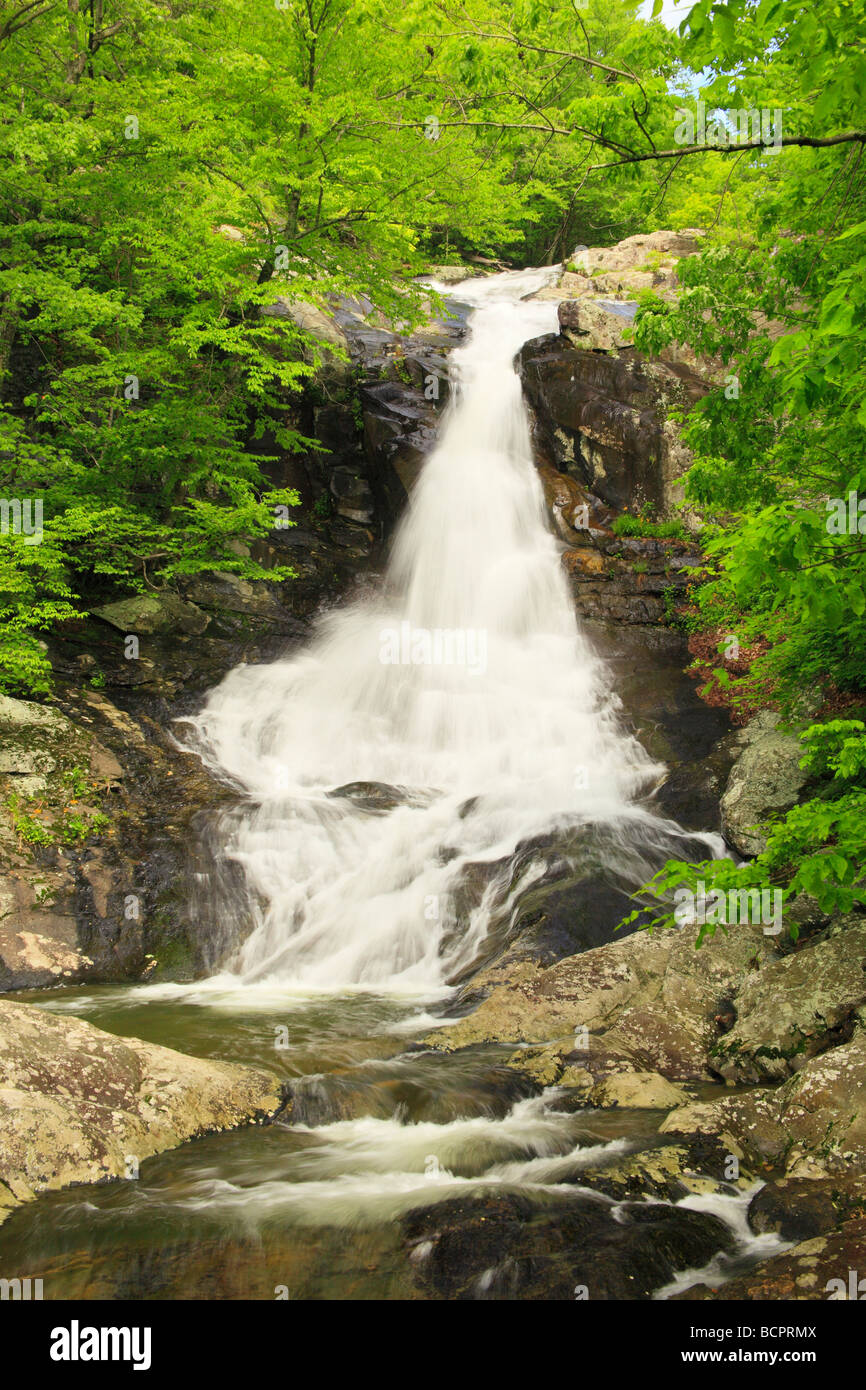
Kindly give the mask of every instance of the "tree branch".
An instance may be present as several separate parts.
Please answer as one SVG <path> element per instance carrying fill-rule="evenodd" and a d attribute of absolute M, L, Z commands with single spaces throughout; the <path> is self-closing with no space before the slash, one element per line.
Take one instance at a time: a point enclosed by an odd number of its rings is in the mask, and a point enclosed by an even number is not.
<path fill-rule="evenodd" d="M 623 165 L 660 159 L 678 158 L 689 155 L 708 152 L 724 154 L 736 153 L 769 148 L 763 140 L 723 145 L 706 144 L 680 147 L 672 150 L 654 151 L 633 155 L 612 163 L 591 166 L 588 173 Z M 853 142 L 866 143 L 866 131 L 852 131 L 826 137 L 797 136 L 785 137 L 771 147 L 789 146 L 823 148 Z"/>

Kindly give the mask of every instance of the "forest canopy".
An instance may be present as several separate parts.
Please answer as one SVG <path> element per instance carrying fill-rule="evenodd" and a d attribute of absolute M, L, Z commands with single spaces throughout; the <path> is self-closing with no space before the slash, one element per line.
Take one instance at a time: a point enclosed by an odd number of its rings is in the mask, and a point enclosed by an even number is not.
<path fill-rule="evenodd" d="M 736 397 L 712 390 L 683 425 L 695 457 L 687 494 L 709 528 L 712 574 L 695 596 L 705 628 L 761 638 L 765 651 L 746 676 L 742 699 L 770 689 L 782 704 L 816 681 L 842 693 L 861 689 L 866 610 L 861 532 L 828 532 L 826 499 L 859 496 L 864 480 L 864 2 L 851 0 L 817 6 L 793 0 L 699 0 L 676 32 L 628 0 L 411 1 L 399 8 L 374 0 L 219 0 L 8 0 L 0 9 L 2 255 L 0 259 L 0 458 L 5 496 L 41 504 L 42 542 L 7 524 L 0 535 L 0 686 L 15 693 L 47 693 L 51 674 L 41 635 L 107 595 L 163 586 L 215 565 L 253 578 L 259 571 L 236 542 L 268 533 L 276 506 L 295 506 L 297 495 L 267 483 L 265 437 L 285 453 L 309 447 L 293 407 L 317 365 L 318 347 L 299 326 L 264 312 L 278 297 L 323 303 L 335 295 L 367 295 L 384 313 L 409 322 L 422 311 L 413 277 L 436 261 L 483 256 L 516 266 L 566 260 L 576 243 L 602 245 L 663 226 L 704 228 L 707 250 L 683 264 L 680 304 L 646 300 L 637 318 L 637 345 L 649 353 L 675 341 L 723 361 L 739 383 Z M 701 125 L 698 110 L 735 116 Z"/>

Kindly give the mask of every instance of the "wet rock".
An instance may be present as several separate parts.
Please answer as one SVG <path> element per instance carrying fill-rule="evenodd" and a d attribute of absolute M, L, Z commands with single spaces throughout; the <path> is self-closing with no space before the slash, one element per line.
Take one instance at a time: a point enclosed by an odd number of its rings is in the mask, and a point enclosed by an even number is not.
<path fill-rule="evenodd" d="M 616 690 L 628 714 L 629 721 L 648 754 L 666 766 L 667 775 L 652 797 L 660 812 L 688 830 L 719 830 L 718 801 L 736 753 L 729 743 L 730 721 L 726 710 L 707 706 L 698 696 L 693 682 L 682 671 L 687 660 L 681 636 L 671 629 L 595 623 L 585 625 L 585 631 L 606 663 Z M 669 857 L 683 857 L 673 851 Z"/>
<path fill-rule="evenodd" d="M 131 1176 L 128 1166 L 201 1134 L 262 1120 L 277 1110 L 282 1100 L 281 1085 L 271 1074 L 232 1064 L 201 1060 L 135 1039 L 117 1038 L 77 1018 L 57 1016 L 30 1006 L 0 1000 L 0 1184 L 17 1204 L 31 1200 L 39 1193 L 81 1183 Z"/>
<path fill-rule="evenodd" d="M 714 1066 L 726 1079 L 751 1082 L 782 1081 L 804 1065 L 805 1061 L 839 1042 L 841 1031 L 866 1002 L 866 923 L 858 915 L 839 920 L 834 935 L 808 945 L 783 959 L 766 963 L 762 969 L 747 976 L 733 998 L 737 1018 L 732 1028 L 719 1040 L 714 1053 Z"/>
<path fill-rule="evenodd" d="M 866 1172 L 866 1032 L 860 1031 L 849 1042 L 808 1061 L 796 1075 L 775 1090 L 760 1089 L 707 1104 L 692 1104 L 670 1113 L 663 1122 L 659 1132 L 700 1142 L 712 1136 L 728 1146 L 731 1153 L 745 1157 L 751 1165 L 777 1167 L 792 1177 L 822 1177 Z"/>
<path fill-rule="evenodd" d="M 356 405 L 362 421 L 361 450 L 367 476 L 375 502 L 375 521 L 386 532 L 398 519 L 424 462 L 436 442 L 441 412 L 449 399 L 450 387 L 447 354 L 465 335 L 467 308 L 448 298 L 445 317 L 406 333 L 370 327 L 369 322 L 353 314 L 337 314 L 347 337 L 356 379 Z M 335 441 L 325 437 L 327 447 L 334 451 Z M 338 444 L 334 462 L 349 462 L 336 457 L 342 450 Z M 476 272 L 462 270 L 461 278 Z"/>
<path fill-rule="evenodd" d="M 734 991 L 750 963 L 775 954 L 768 938 L 745 925 L 695 947 L 696 927 L 661 933 L 639 933 L 544 967 L 531 959 L 506 960 L 487 969 L 473 982 L 476 992 L 487 992 L 472 1014 L 430 1036 L 430 1046 L 452 1049 L 484 1041 L 515 1041 L 537 1045 L 558 1042 L 565 1061 L 592 1071 L 594 1053 L 602 1053 L 602 1070 L 658 1071 L 672 1080 L 712 1079 L 709 1055 L 721 1032 L 721 1021 Z M 574 1053 L 575 1037 L 589 1034 L 587 1051 Z"/>
<path fill-rule="evenodd" d="M 436 793 L 375 782 L 354 782 L 331 790 L 326 794 L 329 798 L 349 800 L 360 809 L 375 811 L 388 811 L 400 805 L 428 805 Z"/>
<path fill-rule="evenodd" d="M 733 1242 L 729 1230 L 715 1217 L 658 1204 L 621 1205 L 615 1221 L 608 1201 L 580 1196 L 536 1205 L 520 1194 L 495 1194 L 490 1196 L 458 1198 L 408 1213 L 401 1225 L 414 1276 L 425 1297 L 458 1300 L 497 1299 L 566 1300 L 647 1299 L 679 1268 L 702 1264 Z"/>
<path fill-rule="evenodd" d="M 346 468 L 337 468 L 331 475 L 330 486 L 338 514 L 350 520 L 366 524 L 374 519 L 374 499 L 368 482 L 362 477 Z"/>
<path fill-rule="evenodd" d="M 593 531 L 607 530 L 614 518 L 614 513 L 577 480 L 551 467 L 541 464 L 538 469 L 544 491 L 545 501 L 559 535 L 569 546 L 593 544 Z M 596 552 L 590 549 L 587 554 L 595 558 Z"/>
<path fill-rule="evenodd" d="M 617 1201 L 650 1197 L 661 1200 L 676 1202 L 690 1195 L 730 1192 L 732 1188 L 747 1186 L 749 1179 L 743 1175 L 736 1184 L 720 1181 L 694 1169 L 687 1148 L 673 1145 L 664 1145 L 615 1159 L 609 1163 L 582 1169 L 579 1175 L 580 1185 L 602 1193 Z"/>
<path fill-rule="evenodd" d="M 611 941 L 618 925 L 633 907 L 627 891 L 604 857 L 604 834 L 596 827 L 588 827 L 554 845 L 545 842 L 523 847 L 510 863 L 465 865 L 458 890 L 456 918 L 461 923 L 485 890 L 498 921 L 482 945 L 475 966 L 493 961 L 506 949 L 510 960 L 528 958 L 545 965 Z M 536 881 L 515 900 L 513 896 L 521 880 L 532 873 Z"/>
<path fill-rule="evenodd" d="M 863 1265 L 863 1250 L 866 1243 L 866 1217 L 856 1217 L 847 1221 L 836 1231 L 803 1241 L 792 1249 L 762 1262 L 748 1273 L 712 1289 L 705 1285 L 698 1285 L 676 1297 L 693 1301 L 742 1301 L 862 1300 L 866 1292 L 866 1281 L 861 1282 L 859 1273 Z"/>
<path fill-rule="evenodd" d="M 752 1199 L 748 1211 L 749 1224 L 756 1233 L 775 1233 L 785 1240 L 807 1240 L 834 1229 L 849 1215 L 866 1215 L 866 1176 L 841 1176 L 825 1179 L 785 1178 L 767 1182 Z"/>
<path fill-rule="evenodd" d="M 766 826 L 768 820 L 789 810 L 797 803 L 809 776 L 799 765 L 804 751 L 799 739 L 792 735 L 783 734 L 773 729 L 751 739 L 732 769 L 727 787 L 721 801 L 722 830 L 726 840 L 742 854 L 754 856 L 760 854 L 767 845 Z"/>
<path fill-rule="evenodd" d="M 543 1088 L 555 1085 L 568 1088 L 570 1101 L 578 1095 L 585 1104 L 594 1085 L 594 1075 L 586 1068 L 565 1062 L 562 1047 L 556 1043 L 545 1047 L 523 1047 L 509 1056 L 507 1064 L 517 1073 L 535 1082 L 538 1087 Z"/>
<path fill-rule="evenodd" d="M 392 519 L 399 515 L 427 457 L 435 445 L 438 428 L 437 402 L 426 399 L 422 391 L 413 385 L 388 380 L 365 385 L 361 391 L 365 444 L 368 455 L 374 460 L 377 471 L 385 478 Z"/>

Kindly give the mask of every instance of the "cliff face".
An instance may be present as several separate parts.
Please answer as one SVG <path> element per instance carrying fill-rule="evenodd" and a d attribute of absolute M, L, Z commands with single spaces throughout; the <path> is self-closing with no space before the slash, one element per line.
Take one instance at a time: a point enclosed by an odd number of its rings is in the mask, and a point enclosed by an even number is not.
<path fill-rule="evenodd" d="M 664 421 L 671 404 L 692 404 L 706 392 L 706 383 L 686 364 L 648 360 L 628 345 L 609 350 L 579 347 L 563 333 L 530 341 L 520 354 L 520 370 L 525 392 L 534 412 L 536 446 L 541 459 L 586 486 L 611 508 L 636 512 L 644 505 L 666 513 L 678 496 L 678 480 L 689 460 L 675 430 Z"/>
<path fill-rule="evenodd" d="M 525 393 L 532 409 L 534 446 L 548 506 L 556 531 L 567 547 L 564 560 L 580 616 L 636 624 L 663 624 L 688 583 L 687 569 L 701 562 L 699 547 L 689 540 L 618 535 L 610 528 L 616 513 L 649 511 L 654 515 L 668 515 L 681 493 L 679 480 L 690 459 L 674 425 L 665 422 L 671 404 L 692 404 L 706 389 L 706 383 L 684 363 L 649 362 L 633 348 L 621 345 L 607 350 L 575 346 L 571 333 L 534 339 L 523 347 L 519 365 Z"/>

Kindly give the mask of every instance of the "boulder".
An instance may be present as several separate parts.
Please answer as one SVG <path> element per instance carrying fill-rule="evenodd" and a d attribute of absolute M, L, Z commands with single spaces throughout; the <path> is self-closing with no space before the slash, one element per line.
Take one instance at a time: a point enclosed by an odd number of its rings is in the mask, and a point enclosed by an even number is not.
<path fill-rule="evenodd" d="M 627 345 L 630 334 L 630 323 L 628 319 L 614 312 L 598 300 L 584 298 L 579 301 L 569 300 L 560 302 L 558 316 L 561 332 L 577 348 L 586 350 L 612 352 Z"/>
<path fill-rule="evenodd" d="M 732 1232 L 715 1216 L 659 1203 L 622 1203 L 614 1212 L 609 1200 L 577 1193 L 570 1197 L 552 1197 L 539 1207 L 525 1194 L 492 1192 L 479 1196 L 461 1196 L 410 1212 L 401 1220 L 402 1233 L 415 1281 L 426 1298 L 456 1300 L 530 1299 L 535 1300 L 646 1300 L 679 1269 L 703 1265 L 717 1252 L 733 1246 Z"/>
<path fill-rule="evenodd" d="M 839 1042 L 839 1031 L 866 1002 L 866 924 L 860 916 L 839 919 L 832 934 L 823 940 L 812 942 L 783 959 L 767 962 L 761 969 L 746 976 L 733 999 L 737 1021 L 716 1045 L 713 1065 L 726 1079 L 753 1083 L 783 1081 L 813 1057 Z"/>
<path fill-rule="evenodd" d="M 798 737 L 771 729 L 751 740 L 732 768 L 727 787 L 721 801 L 722 831 L 726 840 L 743 855 L 757 856 L 767 847 L 767 823 L 772 817 L 781 815 L 796 805 L 809 776 L 799 765 L 805 751 Z"/>
<path fill-rule="evenodd" d="M 580 247 L 575 249 L 557 283 L 545 287 L 532 296 L 537 299 L 562 301 L 602 293 L 612 296 L 634 296 L 645 290 L 651 290 L 661 298 L 671 301 L 677 299 L 678 287 L 676 268 L 679 260 L 700 250 L 704 233 L 694 228 L 681 232 L 662 230 L 651 233 L 634 235 L 610 247 Z"/>
<path fill-rule="evenodd" d="M 269 305 L 262 306 L 262 314 L 267 317 L 290 320 L 298 327 L 321 343 L 342 353 L 348 353 L 348 341 L 345 334 L 333 317 L 314 304 L 281 296 Z"/>
<path fill-rule="evenodd" d="M 663 1110 L 667 1111 L 688 1103 L 688 1097 L 682 1089 L 672 1084 L 657 1072 L 634 1072 L 626 1071 L 609 1075 L 595 1085 L 588 1097 L 588 1103 L 597 1108 L 609 1108 L 614 1107 Z"/>
<path fill-rule="evenodd" d="M 701 248 L 706 234 L 701 229 L 690 228 L 677 231 L 662 229 L 649 233 L 637 233 L 608 248 L 582 248 L 574 253 L 572 260 L 579 265 L 584 264 L 590 269 L 601 266 L 607 269 L 619 269 L 632 268 L 645 264 L 648 257 L 681 258 L 698 252 Z"/>
<path fill-rule="evenodd" d="M 78 1184 L 135 1176 L 138 1162 L 200 1135 L 261 1121 L 281 1107 L 281 1083 L 269 1073 L 229 1063 L 202 1060 L 132 1038 L 118 1038 L 72 1016 L 58 1016 L 32 1006 L 0 1001 L 0 1220 L 14 1205 L 31 1200 L 39 1193 Z"/>
<path fill-rule="evenodd" d="M 853 1214 L 862 1215 L 866 1209 L 866 1176 L 840 1176 L 826 1179 L 804 1178 L 782 1178 L 765 1183 L 751 1200 L 748 1210 L 748 1218 L 751 1229 L 758 1234 L 775 1233 L 785 1240 L 804 1241 L 832 1230 Z"/>
<path fill-rule="evenodd" d="M 39 733 L 47 732 L 65 734 L 69 728 L 69 721 L 60 711 L 53 707 L 32 702 L 15 699 L 7 695 L 0 695 L 0 727 L 4 740 L 29 730 Z"/>
<path fill-rule="evenodd" d="M 754 1166 L 769 1165 L 783 1170 L 790 1176 L 819 1177 L 866 1172 L 866 1032 L 860 1031 L 847 1043 L 808 1061 L 797 1074 L 775 1090 L 760 1089 L 707 1104 L 691 1104 L 668 1114 L 658 1132 L 701 1143 L 712 1137 Z"/>
<path fill-rule="evenodd" d="M 432 265 L 426 278 L 431 278 L 445 285 L 455 285 L 484 272 L 479 268 L 472 268 L 460 265 Z"/>
<path fill-rule="evenodd" d="M 168 592 L 154 594 L 146 594 L 115 602 L 94 610 L 94 615 L 125 634 L 139 634 L 148 635 L 173 633 L 179 631 L 187 635 L 200 635 L 208 626 L 210 618 L 194 604 Z"/>
<path fill-rule="evenodd" d="M 450 1050 L 479 1043 L 511 1041 L 539 1045 L 556 1044 L 562 1064 L 589 1071 L 597 1082 L 612 1072 L 659 1072 L 673 1080 L 713 1079 L 710 1058 L 732 996 L 750 963 L 775 955 L 770 939 L 752 927 L 734 926 L 695 949 L 697 927 L 653 933 L 641 932 L 545 966 L 533 959 L 506 959 L 475 976 L 473 992 L 485 996 L 471 1014 L 429 1036 L 428 1046 Z M 511 1065 L 520 1066 L 523 1052 L 513 1055 Z"/>

